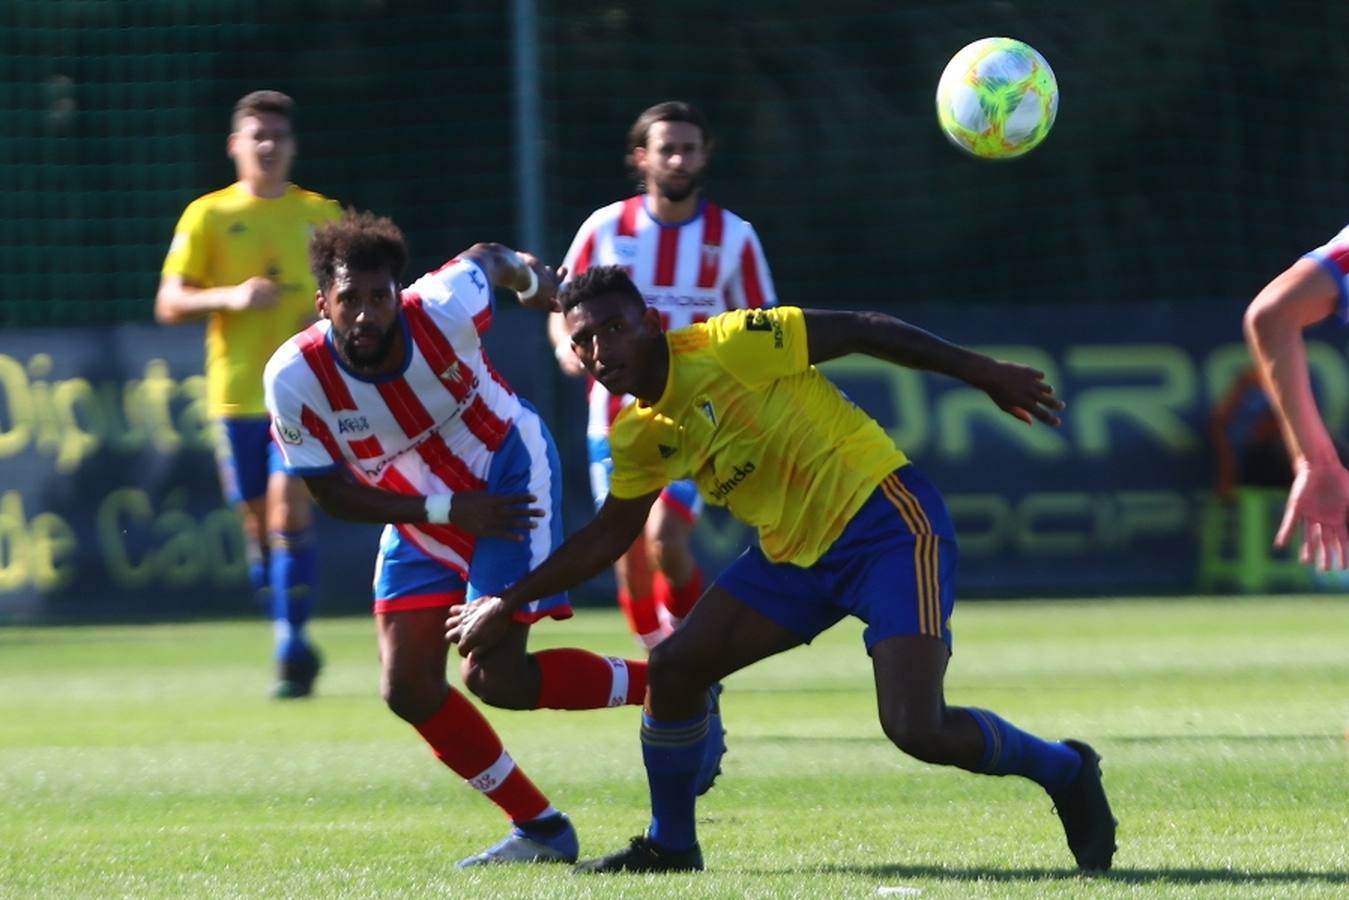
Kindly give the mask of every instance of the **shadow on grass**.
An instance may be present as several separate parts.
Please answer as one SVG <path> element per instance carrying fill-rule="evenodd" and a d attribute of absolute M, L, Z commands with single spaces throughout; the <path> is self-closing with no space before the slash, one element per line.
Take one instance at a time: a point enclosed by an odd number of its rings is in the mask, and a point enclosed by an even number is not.
<path fill-rule="evenodd" d="M 1165 884 L 1296 884 L 1300 883 L 1349 884 L 1349 871 L 1300 871 L 1296 870 L 1250 871 L 1192 868 L 1115 868 L 1106 873 L 1084 873 L 1076 870 L 1045 868 L 955 867 L 888 864 L 884 865 L 831 866 L 797 870 L 802 873 L 863 875 L 879 879 L 923 878 L 956 881 L 980 881 L 1003 882 L 1089 880 L 1138 885 Z M 781 870 L 765 871 L 760 874 L 782 874 Z"/>

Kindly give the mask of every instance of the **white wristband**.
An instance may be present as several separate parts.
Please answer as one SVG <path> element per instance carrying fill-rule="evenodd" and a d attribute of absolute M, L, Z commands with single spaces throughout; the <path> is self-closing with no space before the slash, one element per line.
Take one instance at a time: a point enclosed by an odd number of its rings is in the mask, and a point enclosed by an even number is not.
<path fill-rule="evenodd" d="M 537 293 L 539 285 L 538 275 L 535 271 L 517 251 L 516 256 L 517 261 L 520 265 L 524 266 L 529 276 L 529 285 L 524 291 L 517 291 L 518 298 L 522 301 L 530 299 Z"/>
<path fill-rule="evenodd" d="M 450 520 L 450 513 L 453 495 L 449 494 L 438 494 L 424 497 L 425 519 L 427 523 L 436 524 L 447 524 Z"/>

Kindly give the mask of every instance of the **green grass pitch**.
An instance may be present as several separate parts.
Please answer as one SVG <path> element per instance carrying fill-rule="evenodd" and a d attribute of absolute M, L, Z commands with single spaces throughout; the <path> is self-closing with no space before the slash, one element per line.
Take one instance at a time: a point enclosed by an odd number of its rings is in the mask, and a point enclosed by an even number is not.
<path fill-rule="evenodd" d="M 943 897 L 1340 897 L 1349 895 L 1349 602 L 1337 597 L 968 603 L 957 609 L 948 701 L 986 706 L 1042 736 L 1086 738 L 1103 754 L 1106 783 L 1121 826 L 1114 871 L 1104 878 L 1077 875 L 1048 798 L 1030 782 L 929 767 L 902 756 L 881 735 L 859 626 L 845 622 L 815 643 L 731 677 L 722 703 L 731 745 L 722 780 L 700 805 L 700 831 L 709 871 L 692 876 L 574 876 L 556 865 L 456 872 L 453 861 L 499 839 L 507 826 L 498 811 L 436 762 L 414 732 L 382 708 L 369 618 L 323 619 L 313 629 L 329 660 L 316 699 L 289 703 L 268 702 L 270 632 L 263 622 L 0 630 L 0 896 L 7 897 Z M 488 711 L 512 754 L 579 827 L 583 858 L 616 849 L 646 824 L 646 794 L 633 709 L 575 713 Z M 573 621 L 539 626 L 535 646 L 575 645 L 630 656 L 634 648 L 616 613 L 584 610 Z"/>

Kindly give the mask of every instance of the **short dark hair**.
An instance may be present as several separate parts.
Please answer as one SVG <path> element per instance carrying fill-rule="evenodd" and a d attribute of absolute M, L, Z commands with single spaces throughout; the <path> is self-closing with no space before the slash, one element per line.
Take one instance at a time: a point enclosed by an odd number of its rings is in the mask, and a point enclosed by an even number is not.
<path fill-rule="evenodd" d="M 400 280 L 409 259 L 405 237 L 392 219 L 378 216 L 371 212 L 349 209 L 341 220 L 322 225 L 315 231 L 310 244 L 310 265 L 320 290 L 326 292 L 334 282 L 336 266 L 343 265 L 350 270 L 366 272 L 387 269 L 396 283 Z"/>
<path fill-rule="evenodd" d="M 294 100 L 288 95 L 276 90 L 256 90 L 241 97 L 235 105 L 231 118 L 231 129 L 237 131 L 241 118 L 262 113 L 273 113 L 292 121 L 294 114 Z"/>
<path fill-rule="evenodd" d="M 646 309 L 646 301 L 623 267 L 610 265 L 590 268 L 567 284 L 557 299 L 564 314 L 582 303 L 602 295 L 617 294 L 630 300 L 642 309 Z"/>
<path fill-rule="evenodd" d="M 705 148 L 710 148 L 714 140 L 708 121 L 700 110 L 686 101 L 664 101 L 641 111 L 628 130 L 625 160 L 629 167 L 635 169 L 633 161 L 633 151 L 637 148 L 646 146 L 651 127 L 659 122 L 682 122 L 692 124 L 700 130 Z"/>

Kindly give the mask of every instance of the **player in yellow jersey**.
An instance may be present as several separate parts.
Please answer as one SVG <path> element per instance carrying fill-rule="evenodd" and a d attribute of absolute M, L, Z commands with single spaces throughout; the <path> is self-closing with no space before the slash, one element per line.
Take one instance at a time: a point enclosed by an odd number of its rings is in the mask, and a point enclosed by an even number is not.
<path fill-rule="evenodd" d="M 882 727 L 897 747 L 920 760 L 992 775 L 1019 774 L 1045 787 L 1058 811 L 1074 857 L 1082 869 L 1107 870 L 1115 849 L 1115 824 L 1102 786 L 1097 753 L 1081 741 L 1050 742 L 1021 731 L 988 710 L 947 706 L 942 685 L 950 653 L 956 544 L 953 526 L 939 494 L 882 430 L 814 367 L 818 363 L 857 351 L 900 365 L 951 375 L 985 391 L 1001 409 L 1025 421 L 1057 425 L 1062 404 L 1037 370 L 965 350 L 884 314 L 783 308 L 734 311 L 668 334 L 621 268 L 604 266 L 575 279 L 560 298 L 573 349 L 588 371 L 613 393 L 630 393 L 638 399 L 618 416 L 610 433 L 614 465 L 610 495 L 593 520 L 501 596 L 451 610 L 446 633 L 463 654 L 483 652 L 500 640 L 514 610 L 534 598 L 565 590 L 598 573 L 632 543 L 665 483 L 692 476 L 706 502 L 720 504 L 758 530 L 759 541 L 726 569 L 675 633 L 651 652 L 641 735 L 652 805 L 650 829 L 623 850 L 577 867 L 585 872 L 698 870 L 704 866 L 694 827 L 695 783 L 708 739 L 708 686 L 756 661 L 800 645 L 850 614 L 865 622 L 864 642 L 872 659 Z"/>
<path fill-rule="evenodd" d="M 275 625 L 278 678 L 272 694 L 280 699 L 309 695 L 322 662 L 304 630 L 313 606 L 317 572 L 317 552 L 312 533 L 312 505 L 302 479 L 287 475 L 271 439 L 263 395 L 262 368 L 279 345 L 314 318 L 315 282 L 309 268 L 308 241 L 316 226 L 342 217 L 337 202 L 289 183 L 296 148 L 291 97 L 267 89 L 245 95 L 235 106 L 226 150 L 236 166 L 237 182 L 193 201 L 182 214 L 164 263 L 155 306 L 156 320 L 165 325 L 207 318 L 205 357 L 208 411 L 217 423 L 217 460 L 224 497 L 240 508 L 250 560 L 250 578 L 256 590 L 271 589 L 271 613 Z"/>

